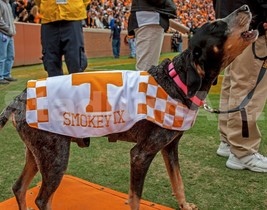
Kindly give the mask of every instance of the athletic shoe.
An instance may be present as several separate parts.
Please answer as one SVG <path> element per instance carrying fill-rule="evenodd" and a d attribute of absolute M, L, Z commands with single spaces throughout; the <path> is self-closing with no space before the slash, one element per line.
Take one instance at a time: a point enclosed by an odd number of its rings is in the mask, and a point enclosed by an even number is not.
<path fill-rule="evenodd" d="M 9 84 L 9 82 L 8 81 L 4 79 L 0 79 L 0 84 Z"/>
<path fill-rule="evenodd" d="M 229 145 L 226 143 L 222 141 L 221 142 L 217 150 L 217 155 L 224 157 L 229 157 L 230 153 L 230 145 Z"/>
<path fill-rule="evenodd" d="M 231 153 L 226 163 L 226 166 L 231 169 L 241 170 L 246 169 L 256 172 L 267 172 L 267 157 L 265 157 L 262 155 L 258 153 L 257 153 L 240 158 L 235 157 L 235 155 Z"/>
<path fill-rule="evenodd" d="M 5 79 L 5 80 L 10 82 L 17 81 L 17 79 L 12 77 L 7 77 L 3 79 Z"/>

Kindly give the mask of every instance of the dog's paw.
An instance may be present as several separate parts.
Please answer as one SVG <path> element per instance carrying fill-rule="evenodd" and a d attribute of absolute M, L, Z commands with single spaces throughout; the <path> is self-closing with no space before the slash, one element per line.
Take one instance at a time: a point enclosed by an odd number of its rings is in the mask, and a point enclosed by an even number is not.
<path fill-rule="evenodd" d="M 184 203 L 180 205 L 179 208 L 181 210 L 200 210 L 198 208 L 195 204 L 191 203 Z"/>

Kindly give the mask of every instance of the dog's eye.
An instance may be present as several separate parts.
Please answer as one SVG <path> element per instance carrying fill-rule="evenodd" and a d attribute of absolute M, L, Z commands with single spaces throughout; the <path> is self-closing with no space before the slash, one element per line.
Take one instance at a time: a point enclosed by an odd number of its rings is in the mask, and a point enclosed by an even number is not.
<path fill-rule="evenodd" d="M 200 48 L 196 48 L 193 50 L 193 54 L 195 58 L 199 58 L 201 55 L 201 49 Z"/>
<path fill-rule="evenodd" d="M 210 30 L 213 31 L 217 28 L 217 24 L 212 24 Z"/>
<path fill-rule="evenodd" d="M 201 52 L 196 51 L 195 53 L 194 51 L 194 55 L 197 57 L 199 57 L 200 53 Z"/>

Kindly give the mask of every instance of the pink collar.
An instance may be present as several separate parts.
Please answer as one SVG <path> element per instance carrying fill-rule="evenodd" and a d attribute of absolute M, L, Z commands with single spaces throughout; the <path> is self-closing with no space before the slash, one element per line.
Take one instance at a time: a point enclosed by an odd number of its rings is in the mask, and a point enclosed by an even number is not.
<path fill-rule="evenodd" d="M 171 62 L 168 67 L 168 72 L 171 78 L 172 78 L 179 88 L 181 88 L 183 92 L 184 92 L 186 96 L 188 92 L 188 90 L 187 86 L 183 83 L 178 74 L 176 73 L 173 63 Z M 203 101 L 196 96 L 194 96 L 190 98 L 191 101 L 198 106 L 202 106 L 204 103 L 204 101 Z"/>

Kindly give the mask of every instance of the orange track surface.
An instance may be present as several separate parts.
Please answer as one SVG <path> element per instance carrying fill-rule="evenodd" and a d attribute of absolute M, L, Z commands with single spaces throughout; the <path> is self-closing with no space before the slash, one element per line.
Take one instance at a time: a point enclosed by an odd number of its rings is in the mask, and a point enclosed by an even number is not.
<path fill-rule="evenodd" d="M 115 191 L 96 184 L 91 183 L 81 179 L 69 175 L 65 175 L 61 183 L 54 196 L 52 206 L 54 210 L 128 210 L 130 209 L 129 205 L 125 204 L 127 198 L 127 194 Z M 37 186 L 27 191 L 27 202 L 29 209 L 36 210 L 38 209 L 34 202 L 40 187 L 40 182 Z M 174 209 L 150 202 L 142 200 L 141 203 L 140 210 L 174 210 Z M 12 198 L 0 203 L 0 210 L 18 210 L 16 200 L 14 197 Z"/>

